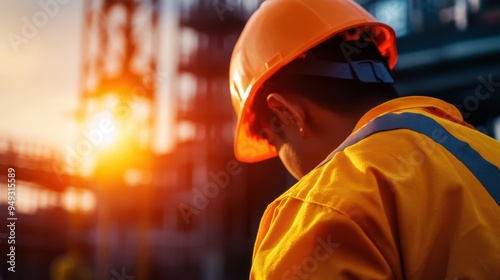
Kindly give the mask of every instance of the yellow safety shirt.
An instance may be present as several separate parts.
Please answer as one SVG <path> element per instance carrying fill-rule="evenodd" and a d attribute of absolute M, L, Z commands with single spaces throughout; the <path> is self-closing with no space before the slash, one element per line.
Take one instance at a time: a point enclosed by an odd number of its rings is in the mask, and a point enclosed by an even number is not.
<path fill-rule="evenodd" d="M 261 221 L 255 244 L 250 279 L 449 279 L 500 279 L 500 208 L 498 198 L 500 194 L 500 143 L 478 131 L 464 122 L 459 111 L 452 105 L 437 99 L 425 97 L 405 97 L 389 101 L 371 110 L 361 118 L 350 137 L 321 164 L 268 206 Z M 381 131 L 374 129 L 370 132 L 370 125 L 382 123 Z"/>

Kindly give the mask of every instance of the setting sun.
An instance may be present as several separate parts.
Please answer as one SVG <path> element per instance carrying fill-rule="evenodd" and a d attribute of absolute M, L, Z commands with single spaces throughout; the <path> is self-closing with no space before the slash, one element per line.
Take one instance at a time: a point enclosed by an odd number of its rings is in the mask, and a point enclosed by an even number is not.
<path fill-rule="evenodd" d="M 103 149 L 110 148 L 117 141 L 119 133 L 119 128 L 118 123 L 111 112 L 100 112 L 95 115 L 89 122 L 88 126 L 85 132 L 84 131 L 84 136 L 94 145 L 99 149 Z"/>

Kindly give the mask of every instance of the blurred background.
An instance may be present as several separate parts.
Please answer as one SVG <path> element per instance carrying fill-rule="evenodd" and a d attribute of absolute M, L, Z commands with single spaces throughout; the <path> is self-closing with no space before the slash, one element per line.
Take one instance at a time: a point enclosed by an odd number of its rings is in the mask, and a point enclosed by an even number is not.
<path fill-rule="evenodd" d="M 87 0 L 5 0 L 0 3 L 0 113 L 0 279 L 166 279 L 199 280 L 248 279 L 253 244 L 261 216 L 268 203 L 295 182 L 276 159 L 254 164 L 238 163 L 233 156 L 233 132 L 236 121 L 228 91 L 228 68 L 231 51 L 247 19 L 260 4 L 260 0 Z M 491 137 L 500 137 L 500 2 L 493 0 L 359 0 L 360 4 L 397 31 L 399 58 L 395 74 L 400 95 L 425 95 L 439 97 L 459 107 L 466 120 Z M 10 215 L 7 190 L 8 168 L 15 168 L 16 189 L 15 212 Z M 15 217 L 15 272 L 8 271 L 11 235 L 8 217 Z"/>

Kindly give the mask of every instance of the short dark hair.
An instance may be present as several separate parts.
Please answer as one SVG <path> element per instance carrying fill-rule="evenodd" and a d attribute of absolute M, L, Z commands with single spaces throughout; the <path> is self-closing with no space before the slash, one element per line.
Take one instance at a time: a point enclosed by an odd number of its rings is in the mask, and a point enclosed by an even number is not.
<path fill-rule="evenodd" d="M 255 117 L 251 120 L 250 127 L 251 132 L 256 138 L 260 138 L 259 134 L 263 128 L 267 128 L 271 119 L 276 116 L 267 106 L 267 96 L 271 93 L 291 93 L 304 97 L 318 105 L 335 112 L 342 114 L 364 113 L 369 109 L 384 102 L 397 97 L 398 95 L 392 83 L 368 83 L 355 80 L 297 74 L 289 74 L 286 65 L 276 73 L 261 86 L 251 105 L 251 110 L 256 113 Z M 387 58 L 382 56 L 378 49 L 372 42 L 361 39 L 354 41 L 345 41 L 344 36 L 340 35 L 331 38 L 309 50 L 305 55 L 312 54 L 317 59 L 342 63 L 364 60 L 373 60 L 382 62 L 389 70 Z M 346 49 L 356 50 L 346 55 Z"/>

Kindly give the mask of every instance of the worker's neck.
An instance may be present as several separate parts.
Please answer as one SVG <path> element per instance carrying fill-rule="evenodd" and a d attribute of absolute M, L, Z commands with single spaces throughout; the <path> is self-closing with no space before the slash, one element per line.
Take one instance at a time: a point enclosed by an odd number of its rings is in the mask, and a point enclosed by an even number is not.
<path fill-rule="evenodd" d="M 317 110 L 314 110 L 312 114 L 309 114 L 309 125 L 308 134 L 304 141 L 306 148 L 302 156 L 303 175 L 305 175 L 315 168 L 337 147 L 350 135 L 362 114 L 340 115 L 322 108 Z"/>

